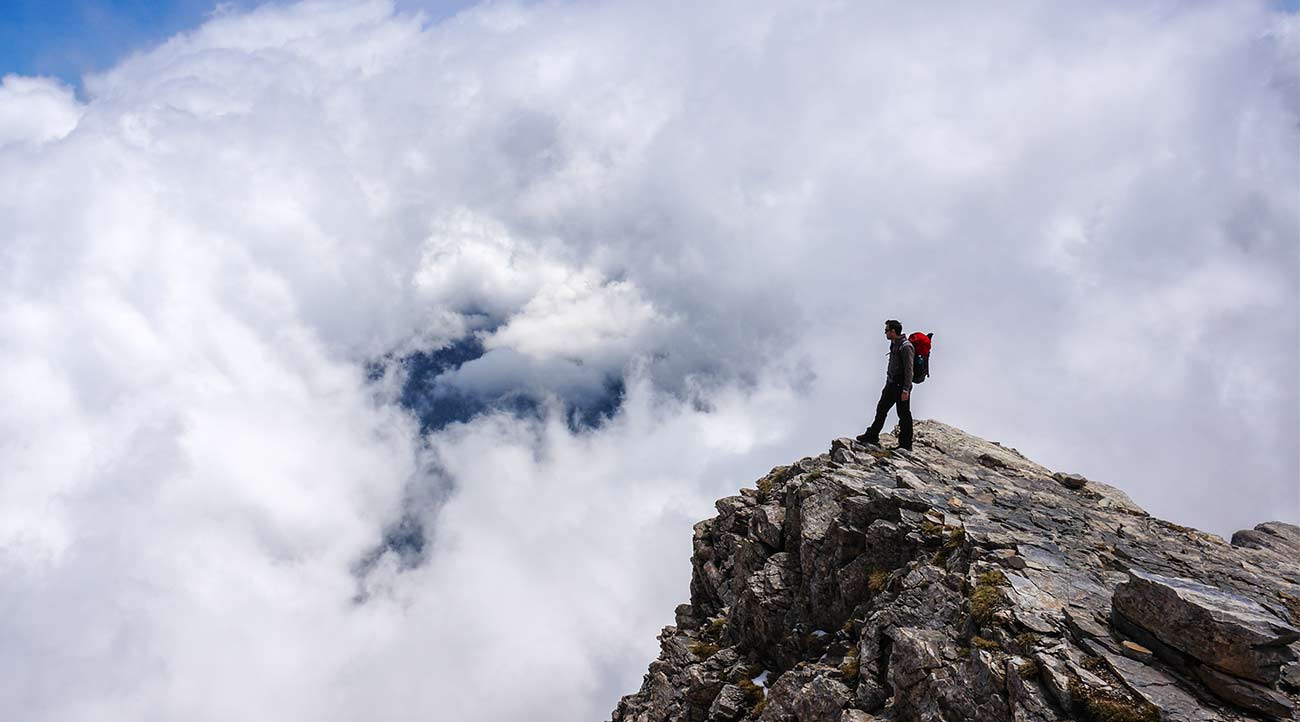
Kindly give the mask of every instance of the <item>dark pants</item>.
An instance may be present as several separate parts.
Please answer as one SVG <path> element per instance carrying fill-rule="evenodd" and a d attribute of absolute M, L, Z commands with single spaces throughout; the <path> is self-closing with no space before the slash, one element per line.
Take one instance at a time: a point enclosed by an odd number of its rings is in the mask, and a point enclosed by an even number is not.
<path fill-rule="evenodd" d="M 886 383 L 877 406 L 874 420 L 865 435 L 869 439 L 877 439 L 884 425 L 886 416 L 891 408 L 896 404 L 900 428 L 898 438 L 899 446 L 909 450 L 912 446 L 913 426 L 910 408 L 910 400 L 901 400 L 902 387 L 898 384 Z"/>

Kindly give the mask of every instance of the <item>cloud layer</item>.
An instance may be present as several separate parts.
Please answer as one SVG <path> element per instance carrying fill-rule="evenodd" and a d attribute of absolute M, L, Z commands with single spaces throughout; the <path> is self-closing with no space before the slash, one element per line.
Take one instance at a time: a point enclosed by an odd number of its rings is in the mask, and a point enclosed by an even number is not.
<path fill-rule="evenodd" d="M 226 14 L 87 81 L 84 104 L 53 80 L 7 76 L 0 87 L 0 446 L 0 712 L 25 719 L 598 720 L 639 683 L 659 628 L 686 594 L 691 523 L 774 464 L 821 451 L 829 438 L 861 431 L 884 372 L 883 318 L 936 333 L 935 376 L 918 390 L 914 410 L 1017 447 L 1040 462 L 1117 484 L 1158 515 L 1223 533 L 1270 518 L 1299 519 L 1300 349 L 1300 25 L 1258 3 L 1134 3 L 927 8 L 832 2 L 487 4 L 435 22 L 379 2 L 337 0 Z"/>

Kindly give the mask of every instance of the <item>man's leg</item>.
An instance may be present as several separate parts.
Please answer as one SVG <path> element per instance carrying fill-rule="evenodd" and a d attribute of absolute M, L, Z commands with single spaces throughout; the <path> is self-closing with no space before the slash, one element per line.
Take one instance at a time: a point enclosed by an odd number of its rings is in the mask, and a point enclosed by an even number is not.
<path fill-rule="evenodd" d="M 898 438 L 899 444 L 899 448 L 911 450 L 913 439 L 913 421 L 910 409 L 910 400 L 900 400 L 897 403 L 897 408 L 900 429 Z"/>
<path fill-rule="evenodd" d="M 879 444 L 879 433 L 883 428 L 888 411 L 898 400 L 898 394 L 893 385 L 887 383 L 883 389 L 876 410 L 876 414 L 872 424 L 859 440 L 865 443 Z"/>

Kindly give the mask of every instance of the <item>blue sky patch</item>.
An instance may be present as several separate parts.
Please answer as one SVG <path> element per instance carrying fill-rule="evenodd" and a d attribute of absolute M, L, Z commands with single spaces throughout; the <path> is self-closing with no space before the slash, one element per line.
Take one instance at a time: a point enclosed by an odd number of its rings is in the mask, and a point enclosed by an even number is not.
<path fill-rule="evenodd" d="M 245 11 L 269 3 L 249 0 L 5 0 L 0 5 L 0 76 L 11 74 L 58 77 L 81 92 L 83 75 L 105 70 L 132 53 L 156 46 L 176 34 L 197 27 L 216 13 Z M 398 0 L 396 7 L 403 11 L 422 10 L 432 22 L 475 4 L 470 0 Z"/>

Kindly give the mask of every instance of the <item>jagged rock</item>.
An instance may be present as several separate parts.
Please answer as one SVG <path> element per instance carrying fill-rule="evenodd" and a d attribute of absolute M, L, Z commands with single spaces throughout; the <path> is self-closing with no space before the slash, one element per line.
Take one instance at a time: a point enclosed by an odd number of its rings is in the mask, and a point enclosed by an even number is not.
<path fill-rule="evenodd" d="M 982 650 L 969 650 L 964 659 L 946 633 L 937 629 L 894 629 L 890 636 L 894 642 L 888 664 L 888 679 L 894 692 L 893 707 L 900 720 L 911 722 L 944 722 L 950 719 L 960 719 L 972 722 L 999 722 L 1007 717 L 1008 707 L 1003 697 L 1006 687 L 1005 672 L 989 652 Z"/>
<path fill-rule="evenodd" d="M 775 504 L 765 504 L 755 509 L 750 519 L 750 532 L 752 536 L 774 550 L 782 550 L 782 529 L 784 522 L 785 511 L 783 506 Z"/>
<path fill-rule="evenodd" d="M 829 452 L 774 469 L 752 488 L 718 501 L 718 516 L 695 525 L 690 599 L 660 636 L 660 651 L 638 691 L 620 701 L 613 722 L 872 722 L 1005 722 L 1127 721 L 1238 722 L 1290 717 L 1300 695 L 1300 662 L 1291 661 L 1300 645 L 1300 555 L 1293 546 L 1300 529 L 1274 521 L 1235 535 L 1233 542 L 1151 517 L 1114 486 L 1057 475 L 1008 448 L 928 420 L 917 424 L 914 453 L 885 452 L 838 438 Z M 746 681 L 762 665 L 771 686 L 763 703 Z"/>
<path fill-rule="evenodd" d="M 724 684 L 718 671 L 699 664 L 693 664 L 688 667 L 683 677 L 686 699 L 694 709 L 709 706 L 720 692 Z"/>
<path fill-rule="evenodd" d="M 1259 712 L 1276 717 L 1287 718 L 1292 717 L 1295 707 L 1286 697 L 1279 692 L 1259 684 L 1225 674 L 1203 664 L 1196 669 L 1197 675 L 1216 695 L 1244 709 Z"/>
<path fill-rule="evenodd" d="M 681 694 L 662 670 L 653 670 L 645 676 L 642 691 L 635 695 L 631 695 L 621 700 L 614 714 L 614 719 L 626 722 L 662 722 L 672 719 L 682 719 L 678 716 L 681 706 L 679 701 Z"/>
<path fill-rule="evenodd" d="M 936 630 L 904 628 L 896 628 L 888 634 L 893 643 L 888 666 L 890 683 L 895 690 L 909 690 L 930 675 L 931 670 L 940 668 L 956 658 L 955 646 L 944 632 Z"/>
<path fill-rule="evenodd" d="M 1282 672 L 1280 683 L 1290 688 L 1294 691 L 1300 691 L 1300 663 L 1293 662 L 1285 667 Z"/>
<path fill-rule="evenodd" d="M 1266 522 L 1258 525 L 1252 530 L 1241 530 L 1234 533 L 1230 542 L 1235 546 L 1273 551 L 1279 554 L 1293 558 L 1300 556 L 1300 526 L 1281 522 Z"/>
<path fill-rule="evenodd" d="M 1011 549 L 997 549 L 991 556 L 1000 564 L 1014 570 L 1022 570 L 1026 568 L 1027 564 L 1023 557 L 1019 556 L 1015 550 Z"/>
<path fill-rule="evenodd" d="M 755 502 L 745 495 L 736 495 L 716 500 L 715 507 L 719 512 L 719 518 L 722 522 L 721 527 L 729 531 L 740 531 L 740 527 L 747 521 L 747 511 Z"/>
<path fill-rule="evenodd" d="M 1101 621 L 1097 619 L 1093 613 L 1085 608 L 1070 606 L 1063 610 L 1067 625 L 1076 639 L 1082 639 L 1103 638 L 1109 636 L 1110 632 Z"/>
<path fill-rule="evenodd" d="M 763 568 L 749 578 L 726 628 L 727 640 L 753 652 L 758 658 L 768 662 L 781 663 L 782 641 L 788 636 L 791 623 L 789 616 L 793 609 L 795 592 L 799 581 L 797 562 L 790 553 L 782 552 L 770 556 Z"/>
<path fill-rule="evenodd" d="M 1059 707 L 1066 712 L 1070 711 L 1072 707 L 1072 699 L 1069 693 L 1070 679 L 1066 663 L 1060 652 L 1060 644 L 1051 648 L 1038 651 L 1032 656 L 1038 676 L 1044 687 L 1056 700 Z"/>
<path fill-rule="evenodd" d="M 1125 493 L 1118 489 L 1100 484 L 1092 483 L 1088 490 L 1098 495 L 1095 502 L 1096 508 L 1100 510 L 1114 511 L 1137 516 L 1148 516 L 1147 512 L 1138 505 Z"/>
<path fill-rule="evenodd" d="M 736 685 L 726 685 L 721 690 L 710 706 L 708 714 L 710 720 L 736 720 L 751 708 L 746 692 Z"/>
<path fill-rule="evenodd" d="M 819 627 L 833 625 L 837 596 L 835 571 L 843 561 L 839 543 L 844 537 L 835 533 L 837 519 L 841 516 L 842 508 L 838 496 L 840 488 L 836 481 L 826 476 L 816 476 L 787 497 L 786 518 L 790 520 L 790 542 L 793 546 L 790 550 L 798 559 L 801 575 L 806 587 L 806 612 L 816 617 L 812 622 Z"/>
<path fill-rule="evenodd" d="M 1006 659 L 1007 696 L 1012 715 L 1011 722 L 1063 722 L 1067 718 L 1051 702 L 1045 689 L 1037 680 L 1041 673 L 1036 662 L 1019 656 L 1013 656 Z"/>
<path fill-rule="evenodd" d="M 849 704 L 852 695 L 847 686 L 832 676 L 837 670 L 824 667 L 813 666 L 794 670 L 781 675 L 772 686 L 767 696 L 767 703 L 759 718 L 759 722 L 826 722 L 839 719 L 842 710 Z"/>
<path fill-rule="evenodd" d="M 1066 488 L 1074 490 L 1081 489 L 1086 486 L 1088 481 L 1086 477 L 1076 473 L 1065 473 L 1057 472 L 1052 475 L 1056 481 Z"/>
<path fill-rule="evenodd" d="M 1116 587 L 1112 609 L 1127 620 L 1147 630 L 1164 643 L 1200 661 L 1234 675 L 1269 684 L 1277 683 L 1282 664 L 1296 659 L 1287 645 L 1300 639 L 1300 630 L 1280 620 L 1257 602 L 1192 580 L 1161 576 L 1138 569 L 1129 569 L 1129 582 Z"/>
<path fill-rule="evenodd" d="M 1089 650 L 1106 663 L 1105 667 L 1138 702 L 1137 710 L 1144 704 L 1148 710 L 1158 710 L 1168 719 L 1183 722 L 1224 722 L 1224 718 L 1217 711 L 1204 707 L 1197 698 L 1179 685 L 1177 678 L 1157 668 L 1116 654 L 1095 643 L 1087 643 Z"/>

